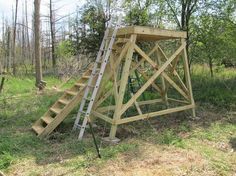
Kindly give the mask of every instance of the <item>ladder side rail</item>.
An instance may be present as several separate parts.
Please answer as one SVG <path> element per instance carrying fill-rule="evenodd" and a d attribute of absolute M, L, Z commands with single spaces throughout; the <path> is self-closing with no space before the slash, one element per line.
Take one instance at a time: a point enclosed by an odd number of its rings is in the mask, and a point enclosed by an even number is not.
<path fill-rule="evenodd" d="M 99 62 L 101 58 L 103 50 L 104 50 L 105 45 L 107 37 L 108 37 L 110 28 L 112 24 L 112 20 L 111 20 L 108 25 L 108 27 L 105 32 L 102 43 L 98 52 L 97 56 L 93 69 L 91 76 L 89 80 L 82 100 L 81 103 L 79 110 L 77 114 L 77 117 L 74 124 L 73 129 L 75 130 L 77 127 L 79 123 L 81 114 L 84 108 L 86 101 L 86 99 L 89 93 L 94 76 L 96 74 L 97 64 L 98 66 L 97 62 Z"/>
<path fill-rule="evenodd" d="M 95 88 L 92 94 L 90 103 L 89 104 L 86 113 L 85 118 L 81 127 L 79 135 L 79 140 L 81 140 L 83 136 L 85 129 L 86 124 L 87 126 L 88 119 L 90 115 L 94 102 L 99 86 L 103 76 L 103 74 L 105 70 L 107 63 L 108 60 L 110 56 L 111 50 L 112 52 L 112 47 L 114 43 L 118 29 L 120 25 L 122 17 L 122 16 L 120 13 L 117 24 L 113 32 L 111 40 L 109 44 L 108 50 L 106 54 L 103 62 L 101 68 L 96 84 Z"/>

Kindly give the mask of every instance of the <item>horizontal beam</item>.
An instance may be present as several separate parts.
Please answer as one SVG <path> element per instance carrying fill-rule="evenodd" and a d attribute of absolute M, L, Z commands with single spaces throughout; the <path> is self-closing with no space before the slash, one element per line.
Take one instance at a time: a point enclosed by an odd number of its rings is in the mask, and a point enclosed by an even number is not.
<path fill-rule="evenodd" d="M 180 100 L 172 98 L 168 98 L 169 101 L 177 102 L 180 103 L 189 104 L 190 102 L 184 100 Z"/>
<path fill-rule="evenodd" d="M 113 120 L 107 116 L 103 114 L 101 114 L 101 113 L 96 111 L 92 111 L 92 115 L 94 115 L 94 116 L 102 119 L 111 124 L 113 123 Z"/>
<path fill-rule="evenodd" d="M 182 111 L 189 109 L 191 109 L 195 107 L 195 105 L 188 105 L 184 106 L 173 108 L 168 109 L 155 112 L 145 114 L 141 115 L 134 116 L 125 118 L 118 121 L 117 120 L 117 125 L 120 124 L 128 123 L 131 122 L 144 119 L 153 117 L 163 115 L 172 113 Z"/>
<path fill-rule="evenodd" d="M 151 27 L 137 26 L 127 26 L 129 27 L 120 28 L 117 33 L 118 38 L 119 37 L 123 37 L 128 36 L 133 34 L 137 34 L 139 40 L 151 40 L 153 41 L 158 40 L 169 39 L 173 39 L 186 38 L 187 36 L 186 32 L 182 31 L 170 30 L 155 28 Z M 113 34 L 112 33 L 112 29 L 111 31 L 109 35 Z"/>
<path fill-rule="evenodd" d="M 147 105 L 151 104 L 160 103 L 164 101 L 161 99 L 155 99 L 153 100 L 149 100 L 137 102 L 137 104 L 140 106 L 145 105 L 149 104 Z M 110 105 L 112 106 L 106 106 L 97 108 L 96 111 L 100 113 L 114 110 L 115 109 L 115 105 Z"/>

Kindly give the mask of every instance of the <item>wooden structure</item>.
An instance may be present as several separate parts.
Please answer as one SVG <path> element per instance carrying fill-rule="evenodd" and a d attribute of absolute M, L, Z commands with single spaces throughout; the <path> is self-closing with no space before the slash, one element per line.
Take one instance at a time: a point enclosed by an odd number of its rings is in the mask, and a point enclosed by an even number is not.
<path fill-rule="evenodd" d="M 118 125 L 144 119 L 181 111 L 190 110 L 195 117 L 195 105 L 193 97 L 186 49 L 186 32 L 163 30 L 149 27 L 133 26 L 131 27 L 125 27 L 118 30 L 115 43 L 112 49 L 112 53 L 110 57 L 97 95 L 95 101 L 92 112 L 91 119 L 99 118 L 111 124 L 109 139 L 112 140 L 116 138 L 116 133 Z M 33 128 L 39 136 L 44 136 L 50 134 L 64 119 L 75 106 L 80 103 L 88 79 L 91 73 L 91 69 L 88 69 L 81 78 L 71 89 L 66 91 L 64 95 L 49 109 L 50 110 L 34 124 Z M 165 53 L 158 41 L 171 40 L 176 41 L 176 49 L 170 54 Z M 138 81 L 139 86 L 136 91 L 130 92 L 129 85 L 136 82 L 131 80 L 134 74 L 142 81 Z M 151 91 L 153 96 L 143 96 Z M 146 53 L 147 48 L 152 48 Z"/>

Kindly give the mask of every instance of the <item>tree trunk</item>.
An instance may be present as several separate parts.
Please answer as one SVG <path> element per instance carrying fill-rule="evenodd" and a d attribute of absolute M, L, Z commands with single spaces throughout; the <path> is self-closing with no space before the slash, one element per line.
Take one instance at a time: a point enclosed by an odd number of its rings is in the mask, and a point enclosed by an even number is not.
<path fill-rule="evenodd" d="M 210 56 L 208 61 L 209 61 L 210 74 L 212 78 L 214 77 L 213 70 L 213 61 L 211 57 Z"/>
<path fill-rule="evenodd" d="M 50 23 L 51 39 L 51 45 L 52 59 L 52 63 L 54 69 L 56 66 L 56 60 L 55 45 L 55 20 L 54 13 L 52 7 L 52 0 L 50 0 L 50 5 L 49 3 L 50 9 Z"/>
<path fill-rule="evenodd" d="M 40 1 L 42 0 L 34 0 L 34 38 L 35 56 L 35 62 L 36 80 L 36 84 L 34 85 L 40 89 L 44 88 L 42 87 L 41 86 L 42 78 L 42 74 L 41 57 L 40 39 Z"/>
<path fill-rule="evenodd" d="M 12 57 L 12 61 L 13 75 L 16 75 L 16 47 L 15 49 L 16 45 L 15 47 L 16 41 L 16 32 L 17 18 L 18 4 L 18 0 L 16 0 L 16 4 L 15 15 L 14 21 L 13 34 L 13 43 L 12 50 L 13 52 Z"/>

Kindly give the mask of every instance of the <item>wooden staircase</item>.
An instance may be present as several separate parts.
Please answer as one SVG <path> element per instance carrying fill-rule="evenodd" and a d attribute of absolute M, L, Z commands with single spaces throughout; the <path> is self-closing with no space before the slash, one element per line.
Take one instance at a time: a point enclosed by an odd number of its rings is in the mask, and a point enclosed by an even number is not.
<path fill-rule="evenodd" d="M 36 121 L 32 127 L 33 130 L 37 133 L 38 137 L 43 137 L 48 135 L 62 122 L 73 109 L 75 106 L 79 104 L 83 97 L 85 89 L 87 85 L 88 79 L 89 79 L 92 72 L 92 68 L 90 67 L 75 84 L 73 87 L 65 91 L 63 95 L 59 98 L 57 102 L 55 102 L 52 106 L 40 119 Z"/>

